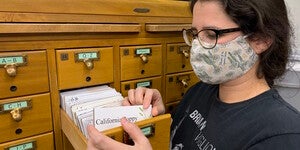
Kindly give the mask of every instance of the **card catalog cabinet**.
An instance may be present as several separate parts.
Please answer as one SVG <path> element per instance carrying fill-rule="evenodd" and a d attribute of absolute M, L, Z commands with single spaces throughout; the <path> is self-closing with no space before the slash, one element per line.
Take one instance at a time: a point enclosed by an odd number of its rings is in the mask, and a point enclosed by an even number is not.
<path fill-rule="evenodd" d="M 126 0 L 91 0 L 79 1 L 73 0 L 69 1 L 63 0 L 41 0 L 33 3 L 25 1 L 11 0 L 1 0 L 0 5 L 0 117 L 1 122 L 0 127 L 1 134 L 0 141 L 0 149 L 8 150 L 29 148 L 41 150 L 86 149 L 87 140 L 84 136 L 60 107 L 60 92 L 102 85 L 108 85 L 120 92 L 126 97 L 129 89 L 140 87 L 156 88 L 160 91 L 166 106 L 167 112 L 171 112 L 177 105 L 188 88 L 198 81 L 192 70 L 189 60 L 190 47 L 185 44 L 181 33 L 183 28 L 190 28 L 192 20 L 188 1 L 168 0 L 163 1 L 151 0 L 142 0 L 138 1 Z M 171 121 L 169 113 L 136 123 L 142 129 L 152 129 L 153 133 L 148 137 L 154 149 L 168 149 L 169 144 L 170 126 Z M 130 139 L 120 127 L 103 132 L 118 141 L 130 144 Z"/>

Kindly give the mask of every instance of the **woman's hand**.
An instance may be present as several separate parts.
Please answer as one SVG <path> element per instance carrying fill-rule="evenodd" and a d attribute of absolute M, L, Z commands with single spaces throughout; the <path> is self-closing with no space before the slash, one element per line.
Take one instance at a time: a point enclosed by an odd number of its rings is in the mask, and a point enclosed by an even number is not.
<path fill-rule="evenodd" d="M 140 129 L 141 128 L 137 127 L 134 123 L 129 122 L 126 118 L 122 118 L 121 121 L 124 131 L 126 131 L 132 139 L 134 143 L 134 145 L 133 146 L 124 144 L 116 141 L 109 137 L 104 135 L 97 130 L 94 126 L 90 125 L 88 127 L 88 131 L 89 137 L 88 139 L 87 150 L 142 150 L 140 149 L 147 150 L 153 150 L 149 141 L 144 135 Z"/>
<path fill-rule="evenodd" d="M 152 115 L 155 116 L 166 113 L 165 112 L 165 109 L 160 92 L 156 89 L 151 89 L 143 87 L 139 87 L 135 89 L 130 89 L 128 92 L 128 97 L 125 97 L 123 103 L 123 105 L 127 106 L 130 105 L 134 105 L 143 104 L 143 108 L 146 109 L 152 104 Z"/>

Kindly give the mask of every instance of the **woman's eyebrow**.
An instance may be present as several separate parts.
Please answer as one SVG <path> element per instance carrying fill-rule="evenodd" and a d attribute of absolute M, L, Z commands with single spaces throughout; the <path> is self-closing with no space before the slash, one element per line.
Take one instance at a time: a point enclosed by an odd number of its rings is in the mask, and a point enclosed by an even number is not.
<path fill-rule="evenodd" d="M 214 29 L 219 30 L 220 28 L 216 26 L 206 26 L 202 28 L 205 29 Z"/>
<path fill-rule="evenodd" d="M 197 28 L 192 26 L 191 29 L 193 30 L 197 30 Z"/>

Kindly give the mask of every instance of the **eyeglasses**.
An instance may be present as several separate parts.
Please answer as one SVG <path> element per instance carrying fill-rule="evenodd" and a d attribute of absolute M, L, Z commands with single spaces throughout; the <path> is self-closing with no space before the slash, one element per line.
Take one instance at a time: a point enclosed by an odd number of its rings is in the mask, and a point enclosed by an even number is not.
<path fill-rule="evenodd" d="M 242 29 L 240 28 L 231 28 L 219 30 L 215 29 L 205 29 L 198 31 L 196 29 L 192 28 L 190 29 L 183 29 L 183 37 L 187 45 L 192 46 L 192 43 L 195 38 L 197 38 L 202 47 L 206 49 L 211 49 L 215 47 L 219 36 L 223 34 L 233 32 L 239 31 Z"/>

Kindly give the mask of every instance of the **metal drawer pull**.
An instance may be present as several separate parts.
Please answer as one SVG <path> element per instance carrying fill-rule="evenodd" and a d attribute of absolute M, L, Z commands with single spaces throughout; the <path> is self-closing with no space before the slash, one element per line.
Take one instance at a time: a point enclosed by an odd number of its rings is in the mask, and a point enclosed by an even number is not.
<path fill-rule="evenodd" d="M 177 83 L 181 83 L 181 85 L 185 88 L 187 88 L 189 85 L 188 81 L 189 82 L 191 80 L 189 75 L 184 75 L 182 76 L 178 76 L 177 79 Z"/>
<path fill-rule="evenodd" d="M 148 58 L 147 55 L 143 54 L 141 54 L 140 57 L 143 62 L 143 63 L 147 63 L 148 62 Z"/>
<path fill-rule="evenodd" d="M 85 64 L 88 70 L 89 69 L 90 70 L 94 68 L 94 64 L 92 60 L 90 59 L 84 59 L 84 61 L 83 61 Z"/>
<path fill-rule="evenodd" d="M 6 71 L 7 75 L 11 77 L 15 77 L 17 74 L 17 67 L 26 65 L 27 63 L 27 57 L 26 55 L 23 55 L 19 56 L 0 56 L 0 67 L 3 67 Z"/>
<path fill-rule="evenodd" d="M 25 110 L 30 109 L 32 108 L 32 104 L 31 100 L 25 100 L 21 101 L 13 102 L 10 103 L 0 104 L 0 114 L 3 113 L 9 112 L 10 113 L 12 118 L 17 122 L 20 122 L 22 119 L 22 111 Z"/>
<path fill-rule="evenodd" d="M 79 52 L 75 53 L 75 62 L 84 62 L 85 65 L 88 70 L 92 70 L 94 68 L 94 64 L 93 61 L 96 60 L 100 60 L 100 52 L 98 51 L 92 51 L 90 52 Z"/>
<path fill-rule="evenodd" d="M 151 48 L 138 48 L 136 49 L 135 50 L 135 55 L 139 56 L 141 59 L 143 63 L 148 63 L 149 59 L 148 60 L 148 56 L 150 56 L 152 52 L 150 51 L 152 51 Z"/>
<path fill-rule="evenodd" d="M 182 52 L 185 57 L 185 58 L 189 58 L 189 54 L 187 50 L 183 50 Z"/>
<path fill-rule="evenodd" d="M 133 11 L 137 13 L 149 13 L 150 11 L 150 9 L 148 8 L 135 8 Z"/>
<path fill-rule="evenodd" d="M 181 81 L 182 85 L 186 88 L 188 87 L 188 83 L 186 79 L 182 79 Z"/>
<path fill-rule="evenodd" d="M 21 108 L 15 108 L 10 112 L 12 117 L 16 122 L 20 122 L 22 119 L 22 112 Z"/>
<path fill-rule="evenodd" d="M 17 74 L 17 65 L 14 63 L 10 64 L 7 64 L 3 67 L 6 69 L 6 73 L 11 77 L 15 77 Z"/>
<path fill-rule="evenodd" d="M 189 57 L 190 47 L 188 46 L 180 46 L 178 52 L 179 53 L 183 54 L 186 59 L 190 58 Z"/>

